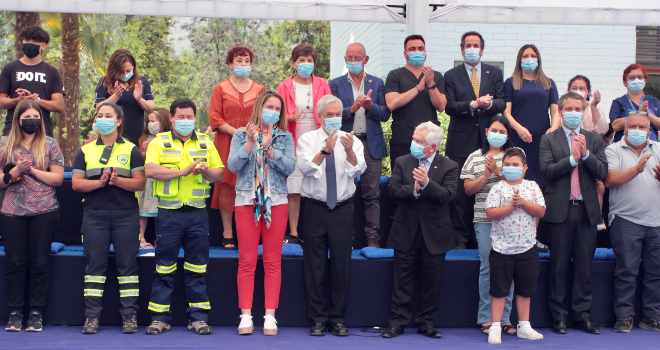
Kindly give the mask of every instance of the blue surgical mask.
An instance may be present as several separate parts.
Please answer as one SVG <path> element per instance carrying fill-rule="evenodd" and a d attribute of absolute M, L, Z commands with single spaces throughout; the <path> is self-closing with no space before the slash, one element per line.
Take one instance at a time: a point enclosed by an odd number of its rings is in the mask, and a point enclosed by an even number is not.
<path fill-rule="evenodd" d="M 425 147 L 414 142 L 414 141 L 412 142 L 411 143 L 410 150 L 412 155 L 416 158 L 419 159 L 423 158 L 425 155 L 424 149 Z"/>
<path fill-rule="evenodd" d="M 419 67 L 423 65 L 426 59 L 426 53 L 422 52 L 409 52 L 408 55 L 408 62 L 412 65 L 416 67 Z"/>
<path fill-rule="evenodd" d="M 507 135 L 493 132 L 489 132 L 487 138 L 488 142 L 492 147 L 499 148 L 501 147 L 506 143 L 507 139 Z"/>
<path fill-rule="evenodd" d="M 347 68 L 352 74 L 356 75 L 363 71 L 363 63 L 361 62 L 352 62 L 350 63 L 346 63 L 346 66 Z"/>
<path fill-rule="evenodd" d="M 98 118 L 95 123 L 97 128 L 101 134 L 106 135 L 107 135 L 113 132 L 116 128 L 115 123 L 116 119 L 104 118 Z"/>
<path fill-rule="evenodd" d="M 175 120 L 175 128 L 176 132 L 182 136 L 187 136 L 191 134 L 195 127 L 195 120 L 181 119 L 183 120 Z"/>
<path fill-rule="evenodd" d="M 325 130 L 329 133 L 330 133 L 335 129 L 339 130 L 341 128 L 342 124 L 342 118 L 338 117 L 332 117 L 334 118 L 329 118 L 325 119 Z"/>
<path fill-rule="evenodd" d="M 521 167 L 502 167 L 502 173 L 505 178 L 510 181 L 516 181 L 520 179 L 522 177 L 523 173 L 523 168 Z"/>
<path fill-rule="evenodd" d="M 636 79 L 632 81 L 628 81 L 628 90 L 629 90 L 633 93 L 638 93 L 642 92 L 645 86 L 645 82 L 644 81 L 639 79 Z"/>
<path fill-rule="evenodd" d="M 124 82 L 126 82 L 130 80 L 134 75 L 134 73 L 132 70 L 130 73 L 125 75 L 121 75 L 120 79 Z"/>
<path fill-rule="evenodd" d="M 299 63 L 298 66 L 298 75 L 303 78 L 305 78 L 309 77 L 312 73 L 314 69 L 314 64 L 312 63 Z"/>
<path fill-rule="evenodd" d="M 563 120 L 566 125 L 567 126 L 572 129 L 578 128 L 577 127 L 581 124 L 583 117 L 583 113 L 574 111 L 569 111 L 571 112 L 562 112 L 563 116 Z"/>
<path fill-rule="evenodd" d="M 628 129 L 628 134 L 626 137 L 627 141 L 628 141 L 635 146 L 639 146 L 646 142 L 648 132 L 636 129 Z"/>
<path fill-rule="evenodd" d="M 478 62 L 480 59 L 480 49 L 478 48 L 467 48 L 469 49 L 465 49 L 465 52 L 464 57 L 466 62 L 470 64 L 474 64 Z"/>
<path fill-rule="evenodd" d="M 235 66 L 234 68 L 234 72 L 237 77 L 239 78 L 243 78 L 247 77 L 250 73 L 251 71 L 251 67 L 249 66 Z"/>
<path fill-rule="evenodd" d="M 267 109 L 263 109 L 262 112 L 262 122 L 267 125 L 272 125 L 277 123 L 280 119 L 280 112 L 274 111 Z"/>
<path fill-rule="evenodd" d="M 538 60 L 534 58 L 528 58 L 521 61 L 521 67 L 525 72 L 530 73 L 534 72 L 538 66 Z"/>

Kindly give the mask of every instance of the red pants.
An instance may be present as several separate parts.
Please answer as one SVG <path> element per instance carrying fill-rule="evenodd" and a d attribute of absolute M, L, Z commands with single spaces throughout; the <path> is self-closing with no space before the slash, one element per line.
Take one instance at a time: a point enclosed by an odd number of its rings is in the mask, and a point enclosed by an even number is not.
<path fill-rule="evenodd" d="M 281 282 L 281 257 L 283 241 L 288 217 L 288 205 L 282 204 L 271 208 L 271 227 L 267 228 L 262 215 L 260 222 L 255 227 L 254 218 L 254 206 L 236 206 L 235 211 L 239 252 L 239 262 L 237 280 L 240 309 L 251 309 L 252 307 L 255 273 L 258 257 L 258 251 L 259 241 L 261 236 L 263 247 L 265 309 L 274 309 L 278 308 Z"/>

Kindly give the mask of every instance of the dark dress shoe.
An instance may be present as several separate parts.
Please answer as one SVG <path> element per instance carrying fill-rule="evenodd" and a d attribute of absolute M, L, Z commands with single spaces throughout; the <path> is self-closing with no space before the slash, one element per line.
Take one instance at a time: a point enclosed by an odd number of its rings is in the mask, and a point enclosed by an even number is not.
<path fill-rule="evenodd" d="M 442 336 L 442 334 L 433 328 L 431 328 L 424 330 L 418 329 L 417 332 L 419 334 L 423 334 L 427 337 L 432 338 L 441 338 Z"/>
<path fill-rule="evenodd" d="M 325 334 L 325 326 L 321 323 L 316 323 L 310 328 L 309 335 L 312 336 L 324 336 Z"/>
<path fill-rule="evenodd" d="M 553 332 L 557 334 L 566 334 L 567 332 L 567 328 L 565 320 L 555 320 L 553 326 Z"/>
<path fill-rule="evenodd" d="M 575 328 L 589 334 L 600 334 L 600 330 L 598 326 L 594 325 L 590 319 L 590 317 L 584 317 L 583 320 L 577 321 L 575 325 Z"/>
<path fill-rule="evenodd" d="M 388 328 L 382 335 L 382 337 L 387 338 L 394 338 L 398 336 L 400 334 L 404 334 L 404 330 L 402 329 L 400 330 L 396 328 L 392 327 L 393 328 Z"/>
<path fill-rule="evenodd" d="M 332 334 L 336 336 L 344 337 L 345 336 L 349 336 L 349 333 L 347 329 L 344 325 L 340 324 L 335 324 L 335 325 L 331 327 Z"/>

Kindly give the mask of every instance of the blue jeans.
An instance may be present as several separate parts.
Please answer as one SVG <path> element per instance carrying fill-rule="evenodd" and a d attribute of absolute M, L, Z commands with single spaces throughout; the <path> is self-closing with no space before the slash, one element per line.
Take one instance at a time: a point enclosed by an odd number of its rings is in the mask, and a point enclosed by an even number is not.
<path fill-rule="evenodd" d="M 491 231 L 491 224 L 475 222 L 474 227 L 478 244 L 480 261 L 479 284 L 479 302 L 477 322 L 480 325 L 484 323 L 492 321 L 491 312 L 491 297 L 489 293 L 490 285 L 490 272 L 489 257 L 492 246 L 492 240 L 490 235 Z M 510 294 L 506 298 L 504 311 L 500 322 L 504 324 L 510 323 L 509 319 L 512 307 L 512 301 L 514 286 L 512 282 Z"/>

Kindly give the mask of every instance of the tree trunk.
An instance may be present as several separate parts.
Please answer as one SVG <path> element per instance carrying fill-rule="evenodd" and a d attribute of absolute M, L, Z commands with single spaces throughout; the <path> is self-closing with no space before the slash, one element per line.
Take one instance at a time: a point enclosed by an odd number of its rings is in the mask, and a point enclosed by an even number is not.
<path fill-rule="evenodd" d="M 79 15 L 61 13 L 61 38 L 62 60 L 60 69 L 65 91 L 63 113 L 58 114 L 57 120 L 58 130 L 58 142 L 64 156 L 66 165 L 72 165 L 74 159 L 80 147 L 80 143 L 78 111 L 80 99 L 80 80 L 79 76 L 80 66 L 79 49 L 80 45 L 79 34 Z"/>
<path fill-rule="evenodd" d="M 14 12 L 15 16 L 15 23 L 13 27 L 14 28 L 15 38 L 14 47 L 16 58 L 19 59 L 23 56 L 22 47 L 22 42 L 23 40 L 22 33 L 24 29 L 31 26 L 40 25 L 41 21 L 40 16 L 38 12 Z"/>

